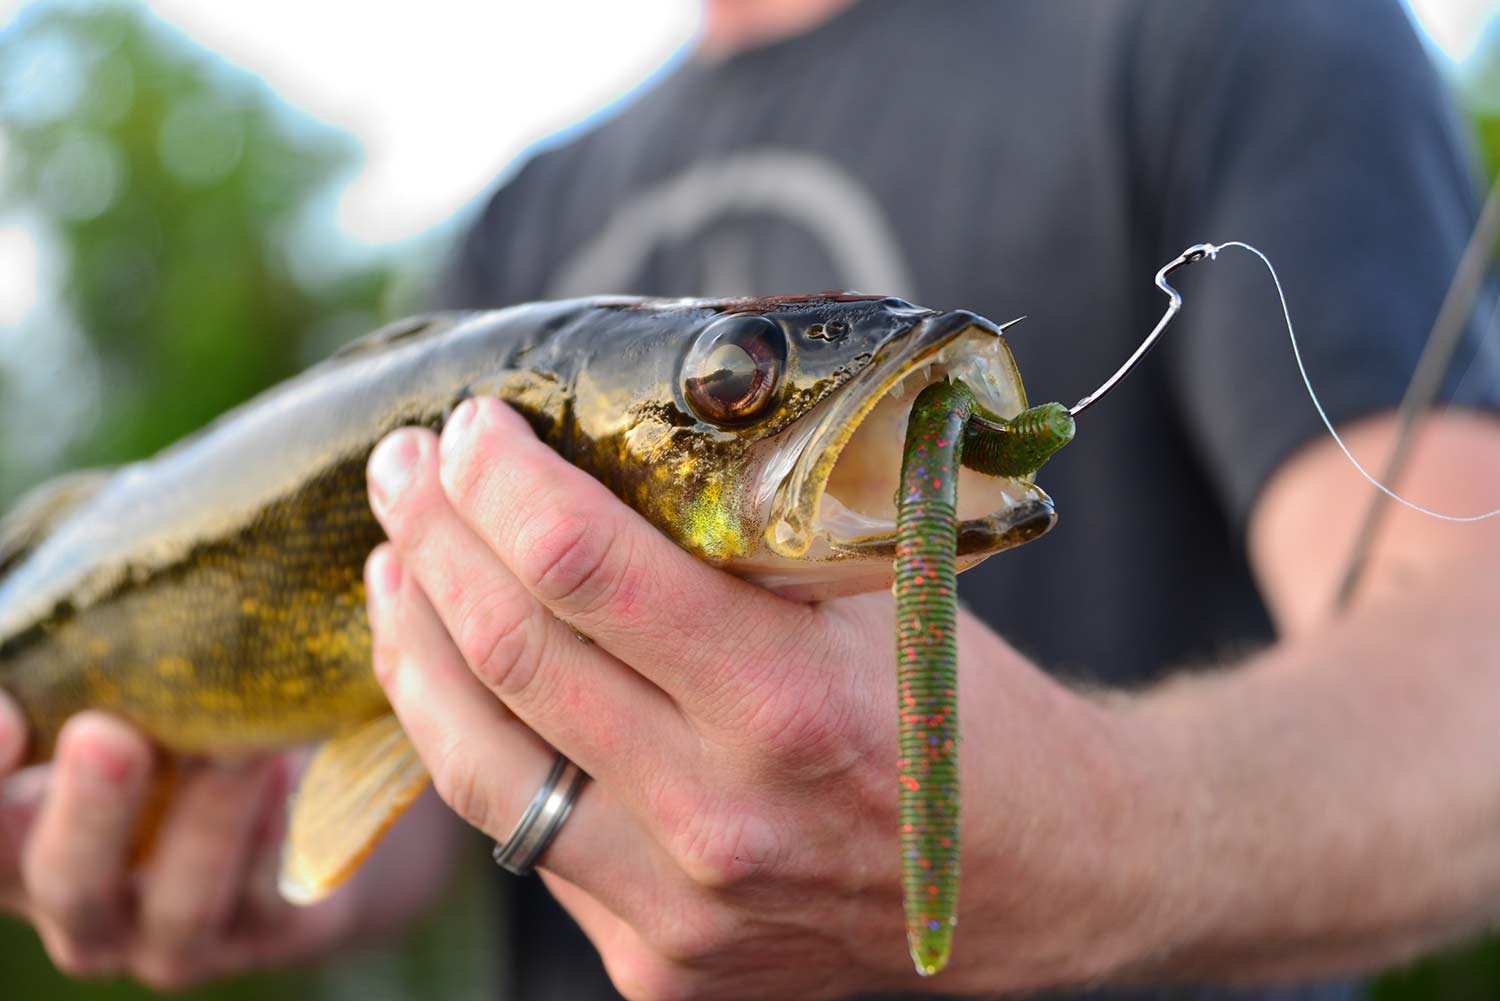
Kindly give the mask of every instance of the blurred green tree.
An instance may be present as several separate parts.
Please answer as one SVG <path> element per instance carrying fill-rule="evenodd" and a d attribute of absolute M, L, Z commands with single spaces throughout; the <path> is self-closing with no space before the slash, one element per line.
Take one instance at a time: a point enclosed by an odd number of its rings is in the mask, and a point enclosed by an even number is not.
<path fill-rule="evenodd" d="M 0 507 L 32 482 L 62 468 L 129 461 L 153 452 L 327 352 L 338 340 L 376 327 L 396 277 L 395 263 L 340 245 L 328 210 L 332 185 L 355 167 L 360 152 L 352 139 L 287 108 L 261 81 L 197 47 L 136 5 L 37 3 L 23 9 L 0 34 L 0 228 L 17 225 L 46 251 L 35 307 L 9 327 L 0 319 Z M 403 947 L 341 958 L 320 969 L 249 979 L 192 993 L 213 1001 L 271 996 L 322 1001 L 339 998 L 492 997 L 493 922 L 483 880 L 473 880 Z M 0 997 L 20 1001 L 150 997 L 140 986 L 72 983 L 54 972 L 30 929 L 0 917 Z"/>
<path fill-rule="evenodd" d="M 1486 170 L 1491 179 L 1500 175 L 1500 16 L 1491 18 L 1474 54 L 1459 71 L 1456 83 L 1474 128 Z"/>
<path fill-rule="evenodd" d="M 359 151 L 351 138 L 289 112 L 258 79 L 228 67 L 135 7 L 38 4 L 25 9 L 0 38 L 0 134 L 4 143 L 0 210 L 27 217 L 57 254 L 56 293 L 64 310 L 38 310 L 10 358 L 12 397 L 17 366 L 51 357 L 57 368 L 48 392 L 77 416 L 69 435 L 43 428 L 43 437 L 62 439 L 40 465 L 123 461 L 150 453 L 309 362 L 309 345 L 328 346 L 318 333 L 330 325 L 349 331 L 372 327 L 391 271 L 383 262 L 342 265 L 330 224 L 319 234 L 315 221 L 332 183 L 354 167 Z M 71 324 L 85 349 L 70 370 L 47 352 Z M 33 470 L 0 467 L 1 494 L 14 493 L 16 475 Z M 28 382 L 44 372 L 25 371 Z"/>

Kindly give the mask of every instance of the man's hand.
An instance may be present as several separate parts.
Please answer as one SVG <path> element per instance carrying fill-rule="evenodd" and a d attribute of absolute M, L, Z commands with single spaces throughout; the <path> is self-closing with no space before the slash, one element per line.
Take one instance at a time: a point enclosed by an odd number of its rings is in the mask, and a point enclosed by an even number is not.
<path fill-rule="evenodd" d="M 370 462 L 372 505 L 391 538 L 366 565 L 377 674 L 446 801 L 469 822 L 497 839 L 506 837 L 560 750 L 594 778 L 541 864 L 548 884 L 597 945 L 616 984 L 630 997 L 829 996 L 916 983 L 904 937 L 898 863 L 894 630 L 889 595 L 807 606 L 781 599 L 691 558 L 589 477 L 540 443 L 520 416 L 492 399 L 460 405 L 442 434 L 401 430 L 380 444 Z M 961 626 L 965 873 L 954 962 L 936 987 L 1034 986 L 1083 981 L 1152 950 L 1157 923 L 1139 908 L 1140 888 L 1161 878 L 1156 856 L 1131 854 L 1152 840 L 1126 832 L 1143 812 L 1130 737 L 1113 714 L 1054 685 L 970 617 Z"/>
<path fill-rule="evenodd" d="M 379 852 L 366 872 L 386 871 L 379 877 L 364 875 L 317 908 L 296 908 L 282 901 L 275 889 L 290 764 L 283 756 L 238 764 L 180 764 L 144 863 L 132 865 L 162 762 L 142 736 L 122 722 L 98 712 L 82 713 L 65 724 L 53 763 L 12 775 L 26 738 L 14 704 L 0 694 L 0 907 L 35 926 L 53 962 L 65 973 L 86 979 L 127 975 L 159 989 L 174 989 L 242 972 L 314 958 L 380 925 L 396 923 L 397 902 L 419 896 L 410 884 L 426 879 L 441 887 L 446 864 L 431 861 L 447 843 L 428 816 L 402 826 L 424 828 L 417 852 L 401 827 L 391 837 L 408 847 L 395 878 Z M 375 893 L 363 883 L 375 877 L 382 883 Z"/>

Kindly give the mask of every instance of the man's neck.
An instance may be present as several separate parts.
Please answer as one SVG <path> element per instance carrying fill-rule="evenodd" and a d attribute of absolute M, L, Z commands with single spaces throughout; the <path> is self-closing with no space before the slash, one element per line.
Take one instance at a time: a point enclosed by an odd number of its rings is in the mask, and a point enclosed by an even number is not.
<path fill-rule="evenodd" d="M 704 0 L 703 30 L 698 43 L 698 50 L 707 56 L 722 58 L 743 50 L 800 34 L 822 23 L 852 4 L 856 0 Z"/>

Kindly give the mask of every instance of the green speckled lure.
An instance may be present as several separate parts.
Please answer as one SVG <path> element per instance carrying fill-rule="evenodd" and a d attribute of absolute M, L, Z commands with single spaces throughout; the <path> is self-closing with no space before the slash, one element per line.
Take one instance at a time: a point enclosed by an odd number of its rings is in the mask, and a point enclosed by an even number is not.
<path fill-rule="evenodd" d="M 1020 476 L 1034 472 L 1074 436 L 1074 422 L 1067 409 L 1056 402 L 1034 407 L 1007 421 L 984 410 L 962 381 L 942 381 L 925 388 L 916 398 L 908 422 L 899 492 L 895 570 L 900 749 L 899 756 L 901 839 L 904 900 L 909 944 L 916 969 L 925 976 L 938 972 L 948 961 L 956 919 L 959 866 L 959 824 L 956 613 L 957 485 L 959 463 L 989 475 Z"/>

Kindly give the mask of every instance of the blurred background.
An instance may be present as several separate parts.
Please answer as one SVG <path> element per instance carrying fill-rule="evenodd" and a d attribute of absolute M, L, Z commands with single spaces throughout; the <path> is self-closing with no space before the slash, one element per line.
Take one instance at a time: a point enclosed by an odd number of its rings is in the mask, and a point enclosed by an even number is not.
<path fill-rule="evenodd" d="M 55 471 L 146 456 L 227 408 L 387 319 L 418 310 L 464 218 L 526 149 L 597 114 L 673 60 L 697 27 L 695 0 L 555 0 L 546 4 L 478 4 L 428 0 L 417 7 L 305 1 L 0 2 L 0 505 Z M 459 879 L 448 902 L 404 943 L 294 973 L 252 978 L 186 995 L 201 999 L 494 998 L 500 911 L 484 891 L 492 866 L 476 841 L 474 879 Z M 1412 12 L 1475 126 L 1486 171 L 1500 168 L 1500 8 L 1498 0 L 1411 0 Z M 1377 989 L 1378 1001 L 1500 999 L 1500 943 L 1483 943 L 1387 976 Z M 131 984 L 77 985 L 55 975 L 30 930 L 0 917 L 0 999 L 147 998 Z"/>

